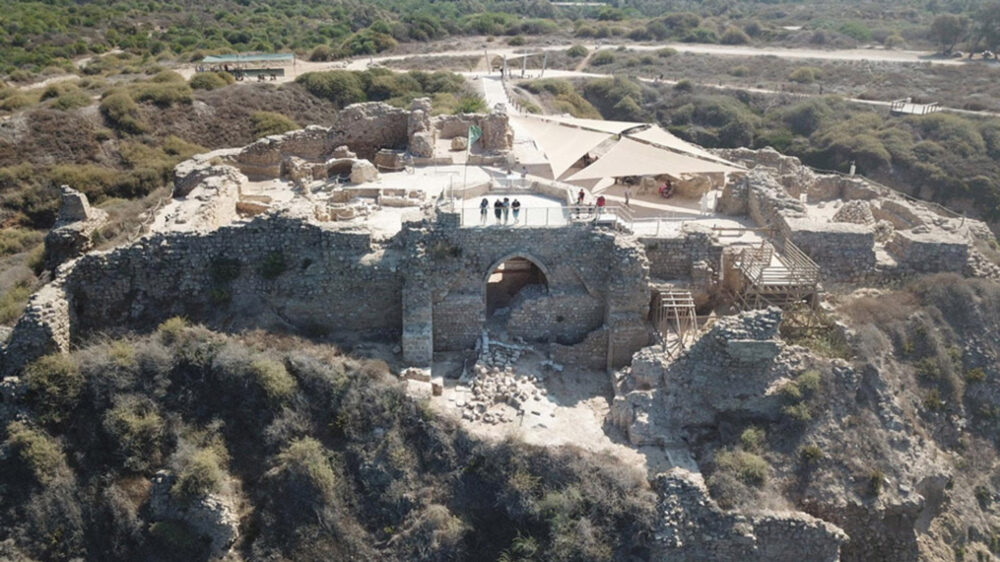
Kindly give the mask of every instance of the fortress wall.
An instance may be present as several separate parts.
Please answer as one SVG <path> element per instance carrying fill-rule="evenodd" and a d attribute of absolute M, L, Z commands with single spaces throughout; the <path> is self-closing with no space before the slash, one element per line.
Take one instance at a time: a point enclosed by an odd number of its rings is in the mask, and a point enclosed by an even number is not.
<path fill-rule="evenodd" d="M 401 325 L 400 304 L 401 283 L 395 269 L 370 258 L 371 244 L 369 234 L 329 231 L 293 220 L 263 217 L 243 226 L 222 228 L 208 235 L 177 234 L 148 237 L 131 246 L 106 253 L 86 256 L 77 262 L 65 281 L 65 290 L 73 313 L 73 335 L 114 328 L 149 330 L 165 319 L 179 314 L 195 321 L 234 329 L 257 327 L 339 333 L 355 333 L 392 338 L 398 337 Z"/>
<path fill-rule="evenodd" d="M 476 229 L 440 228 L 422 236 L 421 241 L 429 250 L 419 258 L 418 264 L 423 264 L 425 282 L 432 286 L 433 338 L 434 350 L 459 350 L 473 347 L 484 326 L 486 309 L 485 290 L 487 276 L 500 262 L 511 257 L 524 257 L 536 263 L 546 276 L 548 294 L 516 303 L 509 327 L 528 340 L 550 333 L 574 341 L 582 341 L 592 332 L 606 325 L 621 326 L 620 331 L 611 330 L 610 339 L 620 338 L 619 346 L 630 354 L 649 341 L 645 325 L 649 305 L 648 265 L 640 245 L 583 225 L 563 228 L 513 229 Z"/>

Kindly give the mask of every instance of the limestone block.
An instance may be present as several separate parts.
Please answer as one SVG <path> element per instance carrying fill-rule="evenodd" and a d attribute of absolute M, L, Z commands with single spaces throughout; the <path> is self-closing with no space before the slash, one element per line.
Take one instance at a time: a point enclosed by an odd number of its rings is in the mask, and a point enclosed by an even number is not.
<path fill-rule="evenodd" d="M 356 184 L 374 181 L 378 176 L 378 172 L 374 164 L 367 160 L 356 160 L 351 168 L 351 182 Z"/>
<path fill-rule="evenodd" d="M 356 153 L 352 152 L 347 145 L 342 145 L 335 147 L 331 154 L 332 158 L 337 159 L 347 158 L 352 159 L 357 158 Z"/>
<path fill-rule="evenodd" d="M 451 150 L 456 151 L 460 151 L 468 149 L 468 138 L 463 136 L 456 136 L 451 139 Z"/>
<path fill-rule="evenodd" d="M 397 151 L 387 149 L 383 149 L 378 151 L 375 155 L 374 164 L 378 169 L 398 170 L 403 168 L 403 154 Z"/>
<path fill-rule="evenodd" d="M 434 138 L 432 132 L 423 131 L 414 134 L 411 138 L 409 149 L 413 156 L 417 157 L 428 158 L 434 156 Z"/>
<path fill-rule="evenodd" d="M 60 204 L 57 221 L 62 222 L 87 221 L 91 216 L 91 209 L 86 195 L 66 185 L 60 187 L 61 193 Z"/>

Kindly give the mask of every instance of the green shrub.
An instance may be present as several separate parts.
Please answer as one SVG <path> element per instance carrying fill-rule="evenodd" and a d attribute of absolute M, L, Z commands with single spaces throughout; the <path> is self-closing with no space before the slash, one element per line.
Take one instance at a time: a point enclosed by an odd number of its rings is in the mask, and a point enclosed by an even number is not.
<path fill-rule="evenodd" d="M 782 408 L 782 413 L 794 420 L 800 422 L 805 422 L 812 419 L 812 413 L 808 404 L 804 402 L 787 405 Z"/>
<path fill-rule="evenodd" d="M 512 37 L 507 40 L 507 44 L 511 46 L 523 46 L 526 42 L 522 36 L 518 35 L 513 37 Z"/>
<path fill-rule="evenodd" d="M 147 399 L 135 396 L 123 396 L 116 399 L 114 406 L 105 412 L 102 426 L 116 445 L 117 452 L 124 468 L 134 471 L 146 471 L 161 464 L 160 443 L 165 433 L 165 423 L 152 402 Z"/>
<path fill-rule="evenodd" d="M 674 56 L 678 54 L 678 51 L 676 49 L 668 47 L 657 49 L 656 54 L 659 58 L 669 58 Z"/>
<path fill-rule="evenodd" d="M 151 102 L 160 107 L 165 108 L 175 104 L 190 103 L 192 99 L 192 90 L 185 81 L 166 80 L 148 83 L 138 83 L 130 87 L 130 92 L 135 101 L 142 102 Z M 170 72 L 171 76 L 177 73 Z"/>
<path fill-rule="evenodd" d="M 20 421 L 10 422 L 6 429 L 8 438 L 4 444 L 10 449 L 10 453 L 16 455 L 39 484 L 48 485 L 56 480 L 69 477 L 71 472 L 67 464 L 65 455 L 59 442 L 41 430 L 32 428 Z"/>
<path fill-rule="evenodd" d="M 189 82 L 189 86 L 193 89 L 212 90 L 227 86 L 227 82 L 219 73 L 213 72 L 199 72 L 194 75 Z"/>
<path fill-rule="evenodd" d="M 166 520 L 152 523 L 149 528 L 150 534 L 159 545 L 163 552 L 169 552 L 180 559 L 192 560 L 204 557 L 203 551 L 205 547 L 201 537 L 187 522 L 176 520 Z"/>
<path fill-rule="evenodd" d="M 810 445 L 805 445 L 799 449 L 799 458 L 806 464 L 814 464 L 823 458 L 823 451 L 819 446 L 812 444 Z"/>
<path fill-rule="evenodd" d="M 311 505 L 317 503 L 330 503 L 335 495 L 337 480 L 326 451 L 320 441 L 307 437 L 293 441 L 277 455 L 274 466 L 269 473 L 270 477 L 281 480 L 284 490 L 296 494 L 286 499 L 297 505 Z"/>
<path fill-rule="evenodd" d="M 78 90 L 74 90 L 66 93 L 60 96 L 53 102 L 52 107 L 63 111 L 67 111 L 89 106 L 93 103 L 91 96 L 85 92 Z"/>
<path fill-rule="evenodd" d="M 600 66 L 607 65 L 611 64 L 615 62 L 615 56 L 612 51 L 608 50 L 601 50 L 596 53 L 590 60 L 590 64 L 594 66 Z"/>
<path fill-rule="evenodd" d="M 482 97 L 475 95 L 466 95 L 459 98 L 452 114 L 475 113 L 485 113 L 487 110 L 486 104 Z"/>
<path fill-rule="evenodd" d="M 751 486 L 762 487 L 766 482 L 770 468 L 766 460 L 756 454 L 744 451 L 724 451 L 717 452 L 714 459 L 717 470 L 731 473 L 744 483 Z"/>
<path fill-rule="evenodd" d="M 15 227 L 8 227 L 0 230 L 0 257 L 17 254 L 25 251 L 41 243 L 44 237 L 44 233 L 40 231 Z"/>
<path fill-rule="evenodd" d="M 296 388 L 296 382 L 288 372 L 283 363 L 267 359 L 256 359 L 250 364 L 250 369 L 258 385 L 270 401 L 278 402 L 285 400 L 293 394 Z"/>
<path fill-rule="evenodd" d="M 867 491 L 869 495 L 876 497 L 880 495 L 882 491 L 885 478 L 884 473 L 878 469 L 872 469 L 867 476 Z"/>
<path fill-rule="evenodd" d="M 677 82 L 674 86 L 674 91 L 686 93 L 693 91 L 694 87 L 693 83 L 690 80 L 684 79 Z"/>
<path fill-rule="evenodd" d="M 750 68 L 744 65 L 738 65 L 740 66 L 733 67 L 729 69 L 728 73 L 733 76 L 740 77 L 745 77 L 750 75 Z"/>
<path fill-rule="evenodd" d="M 251 114 L 251 120 L 255 137 L 259 138 L 272 135 L 279 134 L 292 130 L 301 128 L 296 122 L 280 113 L 265 111 L 257 111 Z"/>
<path fill-rule="evenodd" d="M 214 447 L 204 447 L 196 450 L 180 460 L 180 467 L 176 480 L 171 488 L 171 494 L 177 499 L 188 499 L 201 497 L 221 491 L 226 477 L 223 465 L 225 460 Z"/>
<path fill-rule="evenodd" d="M 232 258 L 228 258 L 220 256 L 214 259 L 210 264 L 210 275 L 213 281 L 218 284 L 224 284 L 229 283 L 239 278 L 241 272 L 242 264 L 238 259 Z"/>
<path fill-rule="evenodd" d="M 329 46 L 321 44 L 315 47 L 311 52 L 308 59 L 312 62 L 322 62 L 331 60 L 333 54 Z"/>
<path fill-rule="evenodd" d="M 589 52 L 587 48 L 583 46 L 578 44 L 574 44 L 566 50 L 566 55 L 572 58 L 582 58 L 587 56 Z"/>
<path fill-rule="evenodd" d="M 928 391 L 923 400 L 923 406 L 930 411 L 937 412 L 944 409 L 944 403 L 941 398 L 940 391 L 936 388 Z"/>
<path fill-rule="evenodd" d="M 970 369 L 965 372 L 965 380 L 968 382 L 983 382 L 986 378 L 986 374 L 984 370 L 978 366 L 974 368 Z"/>
<path fill-rule="evenodd" d="M 101 112 L 112 128 L 125 133 L 140 134 L 146 131 L 147 125 L 140 121 L 138 114 L 138 106 L 128 94 L 123 92 L 117 92 L 109 95 L 102 100 L 99 107 Z"/>
<path fill-rule="evenodd" d="M 180 317 L 175 316 L 166 320 L 159 325 L 157 329 L 157 334 L 165 345 L 172 345 L 180 340 L 188 328 L 188 324 L 186 320 Z"/>
<path fill-rule="evenodd" d="M 57 353 L 41 357 L 25 367 L 25 379 L 28 401 L 38 413 L 40 419 L 48 423 L 60 423 L 65 419 L 76 404 L 85 381 L 76 365 L 68 355 Z"/>
<path fill-rule="evenodd" d="M 0 324 L 7 325 L 12 325 L 21 315 L 25 307 L 32 292 L 30 286 L 26 283 L 18 283 L 0 295 Z"/>
<path fill-rule="evenodd" d="M 366 95 L 361 81 L 356 73 L 340 70 L 305 73 L 296 78 L 296 83 L 300 84 L 313 95 L 331 101 L 341 108 L 354 103 L 366 101 Z"/>
<path fill-rule="evenodd" d="M 750 37 L 742 30 L 734 26 L 730 26 L 723 34 L 720 39 L 721 44 L 734 45 L 740 45 L 750 43 Z"/>
<path fill-rule="evenodd" d="M 792 71 L 788 76 L 788 80 L 802 84 L 810 84 L 816 81 L 820 75 L 820 70 L 814 67 L 802 66 L 804 67 L 799 67 Z"/>
<path fill-rule="evenodd" d="M 5 98 L 0 103 L 0 109 L 8 111 L 15 111 L 31 105 L 33 102 L 29 96 L 20 93 L 16 93 Z"/>
<path fill-rule="evenodd" d="M 744 430 L 740 436 L 740 441 L 743 449 L 749 452 L 759 452 L 761 451 L 766 439 L 766 433 L 764 429 L 756 426 L 751 426 Z"/>
<path fill-rule="evenodd" d="M 272 280 L 278 277 L 287 270 L 287 265 L 285 260 L 284 253 L 275 251 L 266 255 L 263 261 L 258 268 L 259 275 L 265 279 Z"/>

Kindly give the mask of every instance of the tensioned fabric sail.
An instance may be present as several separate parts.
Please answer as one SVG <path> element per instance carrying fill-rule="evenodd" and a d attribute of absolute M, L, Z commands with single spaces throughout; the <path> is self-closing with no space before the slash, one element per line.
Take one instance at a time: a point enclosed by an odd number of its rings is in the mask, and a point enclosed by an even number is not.
<path fill-rule="evenodd" d="M 548 120 L 567 125 L 581 127 L 587 129 L 614 134 L 619 134 L 626 130 L 643 125 L 643 123 L 618 121 L 608 121 L 596 119 L 590 119 L 556 116 L 546 116 L 541 119 Z"/>
<path fill-rule="evenodd" d="M 558 178 L 585 154 L 612 136 L 610 133 L 591 131 L 562 125 L 531 117 L 514 117 L 518 125 L 526 131 L 549 160 L 554 178 Z"/>
<path fill-rule="evenodd" d="M 726 163 L 726 161 L 698 146 L 683 140 L 658 126 L 654 125 L 640 132 L 627 134 L 628 137 L 643 141 L 681 152 L 707 159 L 716 162 Z"/>
<path fill-rule="evenodd" d="M 734 166 L 682 154 L 627 138 L 623 138 L 595 162 L 567 179 L 567 181 L 573 181 L 612 177 L 670 174 L 676 176 L 686 174 L 738 172 L 743 170 Z"/>

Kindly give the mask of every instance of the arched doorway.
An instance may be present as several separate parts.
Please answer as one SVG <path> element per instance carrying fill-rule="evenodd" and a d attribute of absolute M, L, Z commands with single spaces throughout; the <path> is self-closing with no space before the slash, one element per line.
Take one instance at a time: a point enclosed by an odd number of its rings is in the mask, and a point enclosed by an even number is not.
<path fill-rule="evenodd" d="M 487 274 L 485 294 L 487 321 L 499 310 L 506 310 L 516 295 L 525 289 L 547 291 L 548 287 L 547 277 L 543 269 L 532 260 L 521 256 L 512 256 L 504 259 L 495 264 Z"/>

